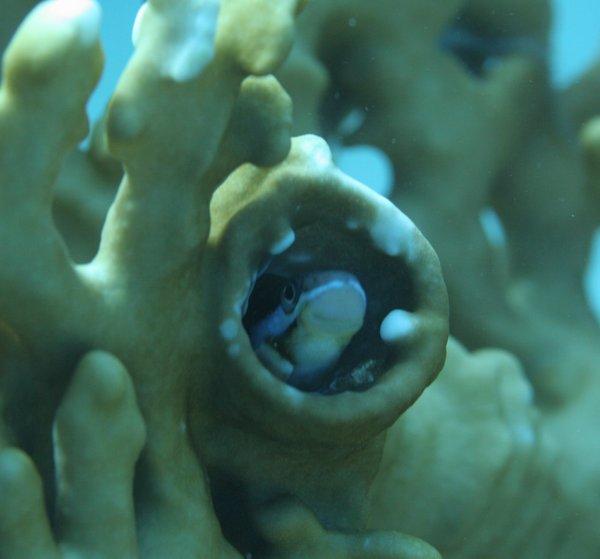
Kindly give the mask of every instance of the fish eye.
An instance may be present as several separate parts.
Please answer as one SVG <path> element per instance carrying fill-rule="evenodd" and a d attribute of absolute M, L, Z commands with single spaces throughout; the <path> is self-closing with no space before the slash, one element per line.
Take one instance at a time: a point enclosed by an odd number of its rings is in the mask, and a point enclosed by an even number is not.
<path fill-rule="evenodd" d="M 282 290 L 281 295 L 281 304 L 284 311 L 287 314 L 291 313 L 294 309 L 296 305 L 299 295 L 299 291 L 296 286 L 292 281 L 288 281 Z"/>

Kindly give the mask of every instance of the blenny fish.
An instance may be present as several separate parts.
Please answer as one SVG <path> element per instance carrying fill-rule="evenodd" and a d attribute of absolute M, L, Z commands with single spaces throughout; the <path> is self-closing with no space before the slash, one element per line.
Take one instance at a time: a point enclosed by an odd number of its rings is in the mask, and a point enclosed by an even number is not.
<path fill-rule="evenodd" d="M 262 363 L 276 375 L 290 384 L 305 390 L 314 390 L 318 389 L 353 337 L 363 326 L 367 303 L 367 297 L 358 279 L 348 272 L 335 270 L 331 271 L 315 271 L 289 278 L 274 274 L 265 273 L 258 280 L 251 296 L 251 303 L 244 320 L 251 344 Z"/>

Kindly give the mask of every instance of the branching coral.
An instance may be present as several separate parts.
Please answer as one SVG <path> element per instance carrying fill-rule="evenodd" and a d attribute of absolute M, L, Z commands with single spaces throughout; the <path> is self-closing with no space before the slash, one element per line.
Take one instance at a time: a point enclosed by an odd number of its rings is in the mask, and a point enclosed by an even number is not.
<path fill-rule="evenodd" d="M 231 2 L 151 2 L 139 18 L 135 29 L 136 52 L 121 79 L 105 119 L 107 146 L 126 171 L 105 223 L 97 256 L 88 264 L 76 266 L 71 261 L 51 219 L 52 189 L 66 155 L 87 130 L 83 107 L 102 66 L 97 34 L 98 10 L 94 3 L 57 0 L 40 5 L 27 19 L 6 52 L 0 118 L 2 133 L 2 207 L 11 210 L 2 224 L 2 260 L 0 313 L 40 367 L 11 379 L 6 409 L 17 439 L 38 462 L 50 491 L 50 439 L 41 426 L 50 424 L 67 380 L 68 368 L 86 349 L 100 347 L 118 354 L 131 372 L 148 435 L 135 482 L 141 556 L 220 556 L 232 553 L 221 537 L 204 478 L 203 463 L 214 477 L 242 482 L 249 509 L 260 506 L 283 491 L 308 503 L 328 529 L 361 530 L 366 526 L 366 497 L 381 455 L 382 433 L 419 395 L 442 367 L 447 330 L 445 289 L 434 252 L 412 223 L 389 203 L 335 170 L 323 141 L 309 137 L 297 139 L 287 161 L 267 172 L 245 164 L 221 185 L 210 212 L 211 197 L 224 178 L 246 161 L 271 166 L 285 157 L 289 148 L 289 99 L 273 78 L 246 78 L 248 73 L 263 75 L 274 69 L 289 51 L 295 3 Z M 322 393 L 305 393 L 283 382 L 260 364 L 243 332 L 242 309 L 265 265 L 284 267 L 282 257 L 298 269 L 347 268 L 360 280 L 370 303 L 364 327 L 328 374 Z M 8 452 L 8 470 L 15 461 L 22 483 L 35 485 L 33 469 L 21 455 Z M 387 535 L 384 540 L 414 556 L 434 553 L 399 536 Z M 292 261 L 290 227 L 297 232 L 295 246 L 309 253 L 309 259 Z M 24 419 L 21 411 L 29 381 L 40 388 L 28 393 L 33 417 Z M 39 132 L 35 146 L 28 145 L 24 134 L 34 126 Z M 386 543 L 374 545 L 372 557 L 390 552 Z M 368 263 L 386 272 L 381 277 L 364 268 Z M 59 481 L 66 462 L 56 459 Z M 57 502 L 60 510 L 64 492 L 59 482 Z M 335 550 L 343 536 L 323 546 Z M 33 498 L 41 515 L 39 489 Z M 42 45 L 34 40 L 41 32 L 47 38 Z"/>
<path fill-rule="evenodd" d="M 13 559 L 84 556 L 113 557 L 135 557 L 137 552 L 133 498 L 134 467 L 145 438 L 144 424 L 136 404 L 132 382 L 119 362 L 111 356 L 102 352 L 92 352 L 84 357 L 78 366 L 69 388 L 58 410 L 54 430 L 54 450 L 56 466 L 57 516 L 61 541 L 55 543 L 45 511 L 41 481 L 31 460 L 23 453 L 15 449 L 5 449 L 0 454 L 0 491 L 3 497 L 0 506 L 0 554 Z"/>
<path fill-rule="evenodd" d="M 300 40 L 279 75 L 295 102 L 295 131 L 320 130 L 325 135 L 340 138 L 347 115 L 362 115 L 362 126 L 341 138 L 346 144 L 365 143 L 377 146 L 391 158 L 397 180 L 390 198 L 413 218 L 439 252 L 451 297 L 452 332 L 471 347 L 499 346 L 518 354 L 540 397 L 547 406 L 577 397 L 576 388 L 594 376 L 598 331 L 583 297 L 581 279 L 595 222 L 586 194 L 581 153 L 576 147 L 576 130 L 570 129 L 569 114 L 586 103 L 554 93 L 548 84 L 546 46 L 549 12 L 546 2 L 479 1 L 429 2 L 376 2 L 377 9 L 358 1 L 330 0 L 310 5 L 300 22 Z M 489 243 L 480 220 L 495 209 L 506 229 L 507 248 Z M 573 374 L 581 375 L 580 383 L 572 383 Z M 560 336 L 562 344 L 553 343 Z"/>
<path fill-rule="evenodd" d="M 57 468 L 57 522 L 60 541 L 56 541 L 44 508 L 41 480 L 33 463 L 23 452 L 13 448 L 0 449 L 0 486 L 3 498 L 0 504 L 0 554 L 11 559 L 24 559 L 70 557 L 138 557 L 133 498 L 134 464 L 145 438 L 145 426 L 136 402 L 132 381 L 121 363 L 109 354 L 97 351 L 86 355 L 79 364 L 57 414 L 54 426 L 54 451 Z M 437 553 L 424 543 L 412 538 L 389 532 L 369 533 L 351 536 L 326 532 L 310 512 L 296 502 L 270 504 L 257 514 L 257 522 L 262 535 L 276 550 L 270 556 L 282 558 L 303 557 L 333 557 L 342 559 L 360 557 L 376 559 L 438 559 Z M 220 550 L 204 548 L 201 557 L 239 557 L 223 542 Z M 214 516 L 208 501 L 205 516 Z"/>
<path fill-rule="evenodd" d="M 599 127 L 593 120 L 583 132 L 592 198 L 586 198 L 582 153 L 568 149 L 556 120 L 542 118 L 555 108 L 544 65 L 547 13 L 545 1 L 386 1 L 322 0 L 308 7 L 299 21 L 300 37 L 291 53 L 294 19 L 306 3 L 299 0 L 152 0 L 141 9 L 134 30 L 135 52 L 85 153 L 74 148 L 87 131 L 84 106 L 102 68 L 98 7 L 90 0 L 49 0 L 32 11 L 5 53 L 0 105 L 0 339 L 4 416 L 0 447 L 15 445 L 0 454 L 0 555 L 10 557 L 94 556 L 328 558 L 439 558 L 427 540 L 449 557 L 596 557 L 600 546 L 596 531 L 599 451 L 584 426 L 598 423 L 597 332 L 580 295 L 555 305 L 558 294 L 572 287 L 583 262 L 582 237 L 590 232 L 595 217 L 586 200 L 597 200 Z M 340 138 L 340 122 L 357 107 L 366 109 L 364 123 L 346 142 L 371 142 L 390 154 L 399 180 L 390 203 L 336 169 L 326 142 L 312 134 L 290 139 L 291 129 Z M 438 259 L 424 236 L 394 204 L 405 209 L 436 243 L 450 288 L 454 330 L 469 345 L 493 344 L 515 352 L 524 364 L 499 349 L 470 353 L 452 340 L 441 376 L 427 391 L 445 362 L 449 305 Z M 480 225 L 481 213 L 494 206 L 509 230 L 509 248 L 491 245 Z M 567 98 L 568 110 L 586 122 L 593 113 L 574 91 Z M 543 254 L 558 238 L 565 246 L 554 254 Z M 294 101 L 294 120 L 289 96 L 272 73 L 276 71 Z M 47 503 L 58 513 L 45 515 L 42 482 Z"/>

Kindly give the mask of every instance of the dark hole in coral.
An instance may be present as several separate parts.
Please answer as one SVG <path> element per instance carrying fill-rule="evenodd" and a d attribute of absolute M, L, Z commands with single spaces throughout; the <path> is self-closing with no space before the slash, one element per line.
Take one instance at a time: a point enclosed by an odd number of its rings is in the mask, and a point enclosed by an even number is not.
<path fill-rule="evenodd" d="M 290 287 L 290 281 L 304 274 L 319 271 L 340 271 L 352 274 L 358 281 L 366 294 L 367 302 L 363 326 L 352 338 L 337 360 L 319 380 L 317 385 L 293 384 L 302 390 L 327 394 L 335 394 L 349 390 L 360 391 L 368 389 L 391 364 L 402 358 L 397 347 L 392 350 L 381 339 L 379 330 L 381 323 L 390 311 L 400 308 L 414 313 L 418 305 L 418 299 L 413 280 L 407 265 L 400 259 L 391 257 L 376 249 L 366 229 L 350 232 L 343 223 L 319 222 L 297 230 L 295 243 L 289 250 L 271 259 L 264 271 L 257 279 L 249 296 L 247 308 L 243 318 L 243 324 L 252 342 L 257 324 L 282 304 L 282 297 Z M 277 339 L 269 339 L 270 345 L 286 360 L 289 356 Z M 296 325 L 292 321 L 289 326 L 290 332 Z"/>
<path fill-rule="evenodd" d="M 547 57 L 544 45 L 539 41 L 531 37 L 523 36 L 513 36 L 493 35 L 465 24 L 459 16 L 454 24 L 446 28 L 439 39 L 440 48 L 456 57 L 468 71 L 471 75 L 484 79 L 491 69 L 507 57 L 517 55 L 534 58 L 544 62 Z"/>
<path fill-rule="evenodd" d="M 493 56 L 494 50 L 491 45 L 485 38 L 477 36 L 467 29 L 454 26 L 445 30 L 440 39 L 440 47 L 445 51 L 454 55 L 472 75 L 479 77 L 483 77 L 485 73 L 486 65 L 489 66 Z"/>

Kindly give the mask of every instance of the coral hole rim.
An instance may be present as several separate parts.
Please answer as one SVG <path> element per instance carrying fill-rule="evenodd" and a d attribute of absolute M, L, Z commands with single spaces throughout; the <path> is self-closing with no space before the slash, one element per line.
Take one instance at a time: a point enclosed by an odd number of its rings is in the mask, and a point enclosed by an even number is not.
<path fill-rule="evenodd" d="M 217 328 L 215 343 L 221 347 L 220 358 L 227 361 L 220 383 L 224 406 L 236 410 L 240 422 L 256 424 L 271 436 L 328 444 L 370 438 L 387 427 L 408 408 L 438 373 L 443 363 L 448 332 L 448 301 L 438 259 L 430 245 L 410 220 L 391 203 L 329 164 L 322 164 L 322 154 L 317 153 L 319 164 L 305 160 L 315 157 L 314 145 L 304 150 L 297 143 L 287 163 L 268 172 L 246 169 L 244 180 L 254 184 L 254 194 L 234 212 L 211 242 L 223 271 L 219 297 L 213 298 L 218 325 L 231 325 L 231 336 L 223 336 L 222 328 Z M 415 316 L 420 324 L 401 360 L 388 368 L 371 387 L 363 392 L 345 392 L 329 395 L 301 391 L 285 383 L 262 365 L 251 346 L 242 323 L 242 308 L 257 272 L 290 233 L 331 219 L 344 228 L 348 237 L 371 235 L 373 251 L 388 253 L 390 265 L 402 270 L 410 270 L 416 292 Z M 403 233 L 391 243 L 375 234 L 383 224 Z M 404 236 L 410 236 L 408 245 Z"/>

